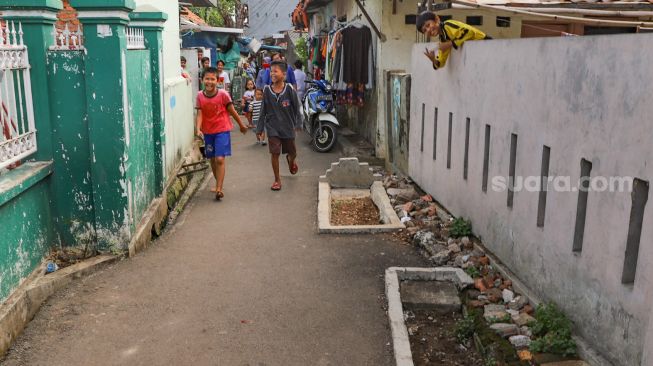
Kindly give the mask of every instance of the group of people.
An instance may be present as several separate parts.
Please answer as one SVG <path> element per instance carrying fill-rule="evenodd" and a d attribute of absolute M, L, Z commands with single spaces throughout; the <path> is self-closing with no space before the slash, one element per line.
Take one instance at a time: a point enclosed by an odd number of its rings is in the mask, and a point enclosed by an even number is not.
<path fill-rule="evenodd" d="M 229 92 L 230 77 L 224 70 L 224 62 L 218 61 L 217 68 L 210 67 L 208 58 L 202 59 L 201 88 L 196 99 L 196 133 L 205 140 L 205 155 L 209 160 L 217 185 L 212 189 L 217 200 L 224 198 L 225 158 L 232 155 L 230 134 L 233 127 L 232 118 L 237 122 L 241 133 L 245 134 L 251 129 L 255 129 L 257 144 L 266 145 L 266 132 L 274 178 L 271 188 L 274 192 L 281 190 L 280 163 L 280 155 L 285 154 L 290 173 L 294 175 L 298 173 L 297 152 L 295 142 L 296 130 L 301 129 L 301 97 L 303 96 L 306 76 L 302 70 L 302 63 L 298 60 L 294 69 L 286 63 L 282 54 L 274 54 L 271 58 L 265 57 L 261 68 L 254 79 L 255 70 L 248 64 L 243 66 L 248 78 L 246 82 L 246 89 L 240 102 L 249 124 L 244 124 L 235 108 Z M 438 51 L 426 50 L 425 54 L 432 63 L 434 69 L 443 68 L 452 49 L 458 49 L 468 40 L 478 40 L 491 38 L 479 30 L 464 23 L 452 20 L 441 22 L 438 16 L 431 12 L 424 12 L 417 17 L 417 30 L 431 37 L 438 37 L 440 41 Z M 185 61 L 182 57 L 182 69 Z"/>
<path fill-rule="evenodd" d="M 285 153 L 290 173 L 294 175 L 298 173 L 297 152 L 295 144 L 295 134 L 302 126 L 300 94 L 304 86 L 305 74 L 301 71 L 302 63 L 297 61 L 294 69 L 287 65 L 282 55 L 276 53 L 271 59 L 265 57 L 263 67 L 257 74 L 256 80 L 248 78 L 246 82 L 246 89 L 240 102 L 248 124 L 243 122 L 228 91 L 229 79 L 224 77 L 224 64 L 218 61 L 217 68 L 208 66 L 202 69 L 201 80 L 202 89 L 198 92 L 196 100 L 196 132 L 205 142 L 205 157 L 210 160 L 210 165 L 217 184 L 212 189 L 218 201 L 224 197 L 224 183 L 226 167 L 225 158 L 232 155 L 231 142 L 232 118 L 239 126 L 240 133 L 246 134 L 251 128 L 256 132 L 257 144 L 269 146 L 274 177 L 274 181 L 271 187 L 273 191 L 281 191 L 280 156 Z M 245 72 L 251 73 L 251 69 L 243 64 Z"/>

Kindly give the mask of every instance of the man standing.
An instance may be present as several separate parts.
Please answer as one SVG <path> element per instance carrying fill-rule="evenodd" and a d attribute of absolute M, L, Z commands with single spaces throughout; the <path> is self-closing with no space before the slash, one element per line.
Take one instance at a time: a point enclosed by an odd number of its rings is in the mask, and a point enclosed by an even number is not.
<path fill-rule="evenodd" d="M 229 75 L 225 70 L 224 72 L 225 62 L 221 60 L 220 59 L 217 63 L 218 79 L 218 85 L 217 85 L 219 89 L 223 89 L 229 92 L 230 90 L 230 84 L 231 84 Z"/>
<path fill-rule="evenodd" d="M 282 63 L 288 66 L 285 72 L 286 77 L 285 82 L 289 84 L 297 91 L 297 83 L 295 79 L 294 71 L 291 66 L 286 63 L 284 58 L 282 54 L 278 53 L 274 53 L 272 56 L 272 62 Z M 270 85 L 273 83 L 270 72 L 269 68 L 263 78 L 264 85 Z"/>
<path fill-rule="evenodd" d="M 300 101 L 302 100 L 305 92 L 305 85 L 306 75 L 303 71 L 302 69 L 303 65 L 302 61 L 298 60 L 294 63 L 295 68 L 294 73 L 296 82 L 297 84 L 297 93 Z"/>
<path fill-rule="evenodd" d="M 260 89 L 263 90 L 263 88 L 267 85 L 266 82 L 266 76 L 269 70 L 271 61 L 270 57 L 264 57 L 262 67 L 259 71 L 256 80 L 255 85 L 256 83 L 256 89 Z"/>

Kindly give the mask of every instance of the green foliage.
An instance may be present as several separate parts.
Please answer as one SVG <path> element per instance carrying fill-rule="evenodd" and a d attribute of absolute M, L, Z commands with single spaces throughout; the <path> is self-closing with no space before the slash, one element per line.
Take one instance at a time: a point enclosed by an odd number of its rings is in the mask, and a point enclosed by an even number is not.
<path fill-rule="evenodd" d="M 209 26 L 218 27 L 223 27 L 225 22 L 223 16 L 218 8 L 198 7 L 191 7 L 190 10 L 196 14 L 204 20 Z"/>
<path fill-rule="evenodd" d="M 301 60 L 304 65 L 308 64 L 307 63 L 309 53 L 308 52 L 308 44 L 306 38 L 302 37 L 297 42 L 295 49 L 295 51 L 297 55 L 299 60 Z"/>
<path fill-rule="evenodd" d="M 474 333 L 475 329 L 475 322 L 473 317 L 469 316 L 458 321 L 455 328 L 455 333 L 458 343 L 464 343 L 472 337 Z"/>
<path fill-rule="evenodd" d="M 472 234 L 472 229 L 471 222 L 459 217 L 454 220 L 452 224 L 449 232 L 450 236 L 456 238 L 461 237 L 468 236 Z"/>
<path fill-rule="evenodd" d="M 485 362 L 485 366 L 496 366 L 497 364 L 497 362 L 494 357 L 490 356 L 486 358 L 484 364 Z"/>
<path fill-rule="evenodd" d="M 465 271 L 469 276 L 473 278 L 477 278 L 481 276 L 479 269 L 474 266 L 469 266 Z"/>
<path fill-rule="evenodd" d="M 240 0 L 218 0 L 217 8 L 211 7 L 188 7 L 191 11 L 201 17 L 209 26 L 220 27 L 237 27 L 241 26 L 237 18 L 238 11 L 241 7 Z"/>
<path fill-rule="evenodd" d="M 567 356 L 572 356 L 576 354 L 576 345 L 571 336 L 571 321 L 559 310 L 554 303 L 539 305 L 535 313 L 535 321 L 532 325 L 533 334 L 536 338 L 530 345 L 531 352 L 541 352 L 552 353 Z"/>

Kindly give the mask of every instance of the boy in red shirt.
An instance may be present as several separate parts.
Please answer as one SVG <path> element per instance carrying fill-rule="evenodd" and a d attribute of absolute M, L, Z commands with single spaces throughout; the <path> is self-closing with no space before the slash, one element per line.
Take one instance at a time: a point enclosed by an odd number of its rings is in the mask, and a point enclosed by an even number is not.
<path fill-rule="evenodd" d="M 210 67 L 204 71 L 203 79 L 204 89 L 197 94 L 196 107 L 198 111 L 196 119 L 196 128 L 198 136 L 203 136 L 205 143 L 205 155 L 210 161 L 213 174 L 216 180 L 215 196 L 218 201 L 224 197 L 223 188 L 225 173 L 225 156 L 231 156 L 231 145 L 230 132 L 233 126 L 230 116 L 234 118 L 239 125 L 241 133 L 245 134 L 248 129 L 242 122 L 233 105 L 230 95 L 224 90 L 217 88 L 218 80 L 218 72 L 216 68 Z"/>

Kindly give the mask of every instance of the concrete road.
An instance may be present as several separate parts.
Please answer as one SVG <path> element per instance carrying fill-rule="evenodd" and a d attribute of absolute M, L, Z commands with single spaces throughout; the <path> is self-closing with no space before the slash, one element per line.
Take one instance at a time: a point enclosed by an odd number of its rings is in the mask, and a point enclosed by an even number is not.
<path fill-rule="evenodd" d="M 174 226 L 144 252 L 132 259 L 124 260 L 76 282 L 49 300 L 8 354 L 2 365 L 250 365 L 393 365 L 393 357 L 385 308 L 383 274 L 387 267 L 425 264 L 413 249 L 387 236 L 326 236 L 316 234 L 317 179 L 338 156 L 334 154 L 319 154 L 310 150 L 305 135 L 298 139 L 300 174 L 290 177 L 286 164 L 282 165 L 284 187 L 281 192 L 269 191 L 273 180 L 267 149 L 254 144 L 255 136 L 234 135 L 234 156 L 228 160 L 224 202 L 215 202 L 209 190 L 211 182 L 207 181 Z"/>

